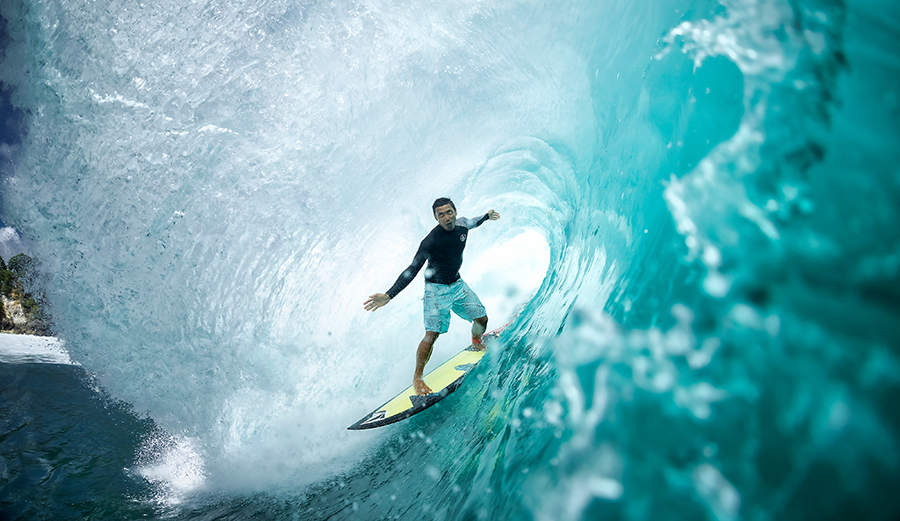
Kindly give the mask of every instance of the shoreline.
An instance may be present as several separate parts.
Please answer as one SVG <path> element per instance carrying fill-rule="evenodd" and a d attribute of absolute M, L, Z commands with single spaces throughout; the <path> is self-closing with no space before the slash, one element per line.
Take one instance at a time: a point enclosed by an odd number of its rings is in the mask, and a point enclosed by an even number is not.
<path fill-rule="evenodd" d="M 0 332 L 0 363 L 12 364 L 31 363 L 46 363 L 64 365 L 77 365 L 71 359 L 63 341 L 56 337 Z"/>

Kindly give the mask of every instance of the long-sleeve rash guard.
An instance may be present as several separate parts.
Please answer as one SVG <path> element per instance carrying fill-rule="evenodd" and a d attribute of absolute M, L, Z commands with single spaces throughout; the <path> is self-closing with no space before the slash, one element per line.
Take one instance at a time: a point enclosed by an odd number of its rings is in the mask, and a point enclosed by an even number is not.
<path fill-rule="evenodd" d="M 404 289 L 415 277 L 424 265 L 427 259 L 428 265 L 425 275 L 425 281 L 430 283 L 451 284 L 460 279 L 459 270 L 463 260 L 463 251 L 465 247 L 469 230 L 474 229 L 490 218 L 487 213 L 476 219 L 457 217 L 453 231 L 446 231 L 439 224 L 432 230 L 420 244 L 412 263 L 398 278 L 392 287 L 386 293 L 392 299 Z"/>

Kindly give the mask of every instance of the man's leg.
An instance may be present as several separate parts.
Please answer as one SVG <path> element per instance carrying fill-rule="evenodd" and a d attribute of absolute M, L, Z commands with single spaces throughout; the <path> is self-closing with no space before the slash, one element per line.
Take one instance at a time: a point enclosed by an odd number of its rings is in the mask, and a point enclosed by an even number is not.
<path fill-rule="evenodd" d="M 448 331 L 450 318 L 450 309 L 452 302 L 448 293 L 451 288 L 447 285 L 431 283 L 426 282 L 423 303 L 425 335 L 419 345 L 417 352 L 416 367 L 413 379 L 414 388 L 419 395 L 431 394 L 432 390 L 426 385 L 422 379 L 425 366 L 430 358 L 434 343 L 440 334 Z"/>
<path fill-rule="evenodd" d="M 485 316 L 474 318 L 472 328 L 472 344 L 476 346 L 482 346 L 482 336 L 487 328 L 488 318 L 485 314 Z"/>
<path fill-rule="evenodd" d="M 477 347 L 481 345 L 481 338 L 487 328 L 488 320 L 485 308 L 473 290 L 461 279 L 454 284 L 454 300 L 452 310 L 463 319 L 472 322 L 472 345 Z"/>
<path fill-rule="evenodd" d="M 422 379 L 424 368 L 429 360 L 433 350 L 433 346 L 440 333 L 430 331 L 426 331 L 425 335 L 420 343 L 417 351 L 416 366 L 413 379 L 413 386 L 418 395 L 427 395 L 432 394 L 432 390 L 426 385 Z"/>

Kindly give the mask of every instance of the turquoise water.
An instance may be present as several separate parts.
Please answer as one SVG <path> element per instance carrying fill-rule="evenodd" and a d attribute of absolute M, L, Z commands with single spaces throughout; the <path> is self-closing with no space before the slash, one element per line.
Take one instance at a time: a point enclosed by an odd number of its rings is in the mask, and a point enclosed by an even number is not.
<path fill-rule="evenodd" d="M 2 80 L 25 130 L 4 151 L 0 220 L 23 233 L 41 264 L 40 286 L 73 365 L 3 361 L 0 508 L 14 518 L 333 519 L 892 519 L 900 510 L 900 409 L 900 281 L 900 147 L 900 7 L 888 1 L 562 2 L 443 2 L 17 2 L 4 5 Z M 426 413 L 384 429 L 350 433 L 348 426 L 408 384 L 421 331 L 421 277 L 383 311 L 364 313 L 365 296 L 389 287 L 432 225 L 430 203 L 449 195 L 466 217 L 496 208 L 503 217 L 472 232 L 462 275 L 484 300 L 493 326 L 512 323 L 461 389 Z M 433 363 L 448 358 L 467 342 L 467 325 L 458 320 L 437 344 Z"/>

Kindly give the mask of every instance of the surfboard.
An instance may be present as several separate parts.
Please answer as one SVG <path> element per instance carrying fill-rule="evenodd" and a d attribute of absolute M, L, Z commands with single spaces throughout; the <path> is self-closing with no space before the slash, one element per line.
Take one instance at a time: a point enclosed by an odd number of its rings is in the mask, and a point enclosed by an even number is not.
<path fill-rule="evenodd" d="M 418 395 L 411 385 L 396 396 L 349 427 L 348 430 L 361 430 L 385 426 L 402 420 L 421 412 L 442 400 L 461 385 L 466 375 L 473 369 L 486 353 L 486 349 L 477 351 L 472 345 L 465 349 L 435 369 L 425 375 L 423 379 L 433 393 L 426 396 Z M 482 335 L 482 341 L 486 345 L 489 340 L 498 336 L 502 328 Z"/>

